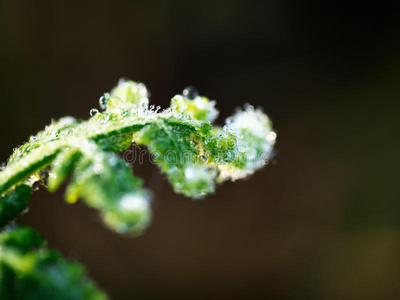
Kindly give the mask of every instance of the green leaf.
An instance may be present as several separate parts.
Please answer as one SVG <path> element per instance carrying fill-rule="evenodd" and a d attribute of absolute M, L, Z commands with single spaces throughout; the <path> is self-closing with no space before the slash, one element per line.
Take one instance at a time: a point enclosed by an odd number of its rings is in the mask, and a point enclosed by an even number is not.
<path fill-rule="evenodd" d="M 146 228 L 149 223 L 151 218 L 150 203 L 150 196 L 149 192 L 142 188 L 142 181 L 132 175 L 131 167 L 116 155 L 112 153 L 103 151 L 93 142 L 88 142 L 86 146 L 80 149 L 81 153 L 81 157 L 76 164 L 72 180 L 67 189 L 66 196 L 67 202 L 74 203 L 78 198 L 82 198 L 87 205 L 100 210 L 105 221 L 110 227 L 121 233 L 139 234 Z"/>
<path fill-rule="evenodd" d="M 10 222 L 14 220 L 18 215 L 24 212 L 27 208 L 29 198 L 31 194 L 31 187 L 25 184 L 22 184 L 4 196 L 0 198 L 0 229 L 6 225 Z"/>
<path fill-rule="evenodd" d="M 49 177 L 48 184 L 49 191 L 54 192 L 58 189 L 60 185 L 64 182 L 67 177 L 73 170 L 77 162 L 81 157 L 80 151 L 76 148 L 66 148 L 61 151 L 57 157 L 53 162 L 51 166 L 51 173 Z"/>
<path fill-rule="evenodd" d="M 45 241 L 40 236 L 27 227 L 18 227 L 16 228 L 9 228 L 0 234 L 0 299 L 34 299 L 87 300 L 100 300 L 107 299 L 106 294 L 97 288 L 96 284 L 87 277 L 84 269 L 80 264 L 63 259 L 60 253 L 46 249 Z"/>

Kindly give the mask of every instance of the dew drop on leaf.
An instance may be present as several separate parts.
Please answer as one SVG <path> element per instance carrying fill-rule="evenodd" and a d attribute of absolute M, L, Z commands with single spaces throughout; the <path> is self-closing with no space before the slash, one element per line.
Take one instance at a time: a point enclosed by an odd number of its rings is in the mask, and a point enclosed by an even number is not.
<path fill-rule="evenodd" d="M 101 96 L 103 97 L 100 97 L 99 101 L 101 109 L 103 109 L 103 110 L 107 108 L 107 98 L 105 96 Z"/>
<path fill-rule="evenodd" d="M 128 81 L 129 81 L 131 80 L 127 77 L 123 77 L 119 79 L 118 84 L 119 85 L 121 85 Z"/>
<path fill-rule="evenodd" d="M 182 94 L 187 98 L 192 99 L 198 98 L 199 94 L 196 88 L 192 86 L 189 86 L 184 89 Z"/>
<path fill-rule="evenodd" d="M 143 109 L 147 109 L 149 104 L 149 102 L 148 98 L 142 98 L 140 101 L 140 107 Z"/>
<path fill-rule="evenodd" d="M 212 177 L 216 177 L 218 174 L 219 173 L 217 169 L 211 167 L 207 167 L 206 169 L 205 167 L 205 170 L 208 175 Z"/>
<path fill-rule="evenodd" d="M 91 117 L 92 117 L 99 113 L 100 112 L 96 109 L 94 108 L 89 111 L 91 112 L 89 112 Z"/>

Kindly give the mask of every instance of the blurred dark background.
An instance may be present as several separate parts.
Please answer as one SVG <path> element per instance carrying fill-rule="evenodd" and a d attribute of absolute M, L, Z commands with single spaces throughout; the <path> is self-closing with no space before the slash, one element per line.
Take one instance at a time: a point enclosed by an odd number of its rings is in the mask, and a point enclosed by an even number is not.
<path fill-rule="evenodd" d="M 400 144 L 397 105 L 400 95 L 400 6 L 395 1 L 177 1 L 44 1 L 0 0 L 0 161 L 5 161 L 13 149 L 54 119 L 68 115 L 88 119 L 90 109 L 98 106 L 98 98 L 124 76 L 144 82 L 152 93 L 151 103 L 167 108 L 171 97 L 188 85 L 194 85 L 205 95 L 217 100 L 221 113 L 220 122 L 246 101 L 263 108 L 273 120 L 278 135 L 275 161 L 249 179 L 219 186 L 216 193 L 203 201 L 192 201 L 174 193 L 169 185 L 152 165 L 134 165 L 134 172 L 145 178 L 147 186 L 155 191 L 154 222 L 143 236 L 133 239 L 117 235 L 104 227 L 95 212 L 81 204 L 68 205 L 63 202 L 62 191 L 53 196 L 42 190 L 33 195 L 29 212 L 19 220 L 31 226 L 47 238 L 50 246 L 60 250 L 67 257 L 83 262 L 91 275 L 113 299 L 229 299 L 240 298 L 269 299 L 400 299 L 400 192 L 398 180 Z"/>

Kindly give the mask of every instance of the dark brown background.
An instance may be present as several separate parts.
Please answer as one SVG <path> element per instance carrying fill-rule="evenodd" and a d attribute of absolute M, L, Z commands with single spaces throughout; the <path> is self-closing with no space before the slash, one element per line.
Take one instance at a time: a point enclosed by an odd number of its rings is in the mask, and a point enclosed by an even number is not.
<path fill-rule="evenodd" d="M 225 184 L 204 201 L 192 201 L 176 194 L 151 164 L 135 165 L 134 172 L 146 179 L 146 185 L 155 191 L 154 222 L 146 233 L 137 239 L 124 238 L 106 229 L 99 221 L 97 213 L 79 203 L 71 206 L 63 203 L 62 192 L 50 196 L 44 189 L 32 197 L 29 213 L 19 221 L 30 225 L 47 238 L 51 247 L 61 250 L 65 256 L 84 262 L 91 276 L 115 299 L 184 298 L 223 299 L 241 298 L 268 299 L 400 299 L 400 203 L 398 177 L 400 166 L 397 104 L 400 94 L 400 13 L 395 1 L 292 1 L 46 1 L 1 0 L 0 5 L 0 124 L 1 139 L 0 161 L 5 161 L 14 148 L 54 119 L 66 115 L 87 119 L 90 108 L 98 106 L 98 98 L 124 76 L 144 82 L 151 91 L 153 103 L 167 107 L 170 98 L 189 84 L 196 85 L 202 93 L 218 101 L 222 120 L 233 112 L 235 107 L 246 102 L 262 106 L 272 119 L 278 135 L 276 165 L 270 165 L 247 180 Z"/>

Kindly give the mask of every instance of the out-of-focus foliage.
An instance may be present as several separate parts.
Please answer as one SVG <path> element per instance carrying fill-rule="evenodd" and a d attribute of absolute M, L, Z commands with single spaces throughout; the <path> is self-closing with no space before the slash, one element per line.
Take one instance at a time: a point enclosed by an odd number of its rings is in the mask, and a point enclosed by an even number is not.
<path fill-rule="evenodd" d="M 18 186 L 13 190 L 3 197 L 1 198 L 0 205 L 0 229 L 6 225 L 11 221 L 18 215 L 27 209 L 28 201 L 29 196 L 30 198 L 31 192 L 31 187 L 25 184 L 21 184 L 23 185 Z"/>
<path fill-rule="evenodd" d="M 43 238 L 27 227 L 18 227 L 14 228 L 7 228 L 0 235 L 0 299 L 30 299 L 34 300 L 49 299 L 54 299 L 67 300 L 73 299 L 82 300 L 86 299 L 95 300 L 107 299 L 106 295 L 96 287 L 96 285 L 86 276 L 84 268 L 80 264 L 63 259 L 60 253 L 47 249 L 46 244 Z"/>

